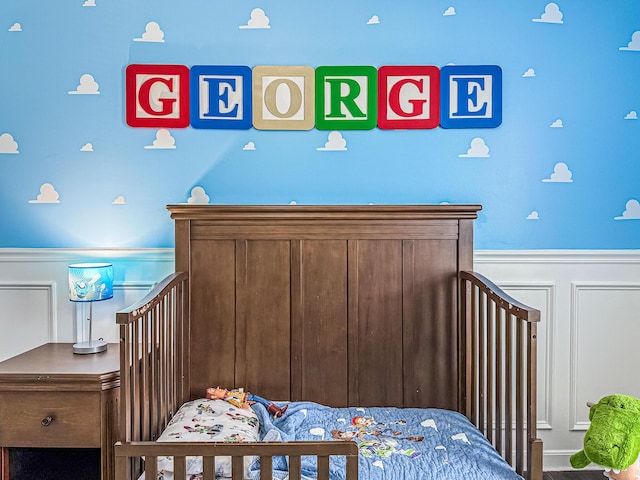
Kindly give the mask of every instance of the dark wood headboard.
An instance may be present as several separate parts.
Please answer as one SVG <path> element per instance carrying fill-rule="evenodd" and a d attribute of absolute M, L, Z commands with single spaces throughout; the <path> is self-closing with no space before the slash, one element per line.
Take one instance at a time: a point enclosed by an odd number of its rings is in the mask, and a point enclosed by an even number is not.
<path fill-rule="evenodd" d="M 338 206 L 246 206 L 168 205 L 175 224 L 176 271 L 188 272 L 190 295 L 190 397 L 201 397 L 206 386 L 240 387 L 274 400 L 310 400 L 333 406 L 370 405 L 459 409 L 463 370 L 459 348 L 459 297 L 457 278 L 460 270 L 473 270 L 473 223 L 480 205 Z"/>

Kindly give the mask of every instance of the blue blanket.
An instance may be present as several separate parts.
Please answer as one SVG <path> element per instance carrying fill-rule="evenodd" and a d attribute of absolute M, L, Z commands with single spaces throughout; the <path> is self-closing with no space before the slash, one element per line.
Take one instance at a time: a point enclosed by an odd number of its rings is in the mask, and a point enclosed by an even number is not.
<path fill-rule="evenodd" d="M 456 412 L 438 409 L 369 407 L 363 408 L 331 408 L 311 402 L 292 402 L 283 417 L 276 419 L 272 418 L 260 404 L 252 406 L 260 418 L 260 439 L 265 441 L 325 440 L 330 441 L 355 440 L 359 448 L 359 478 L 363 480 L 400 480 L 411 479 L 430 480 L 518 480 L 522 479 L 499 455 L 487 440 L 467 418 Z M 316 457 L 302 457 L 302 473 L 304 479 L 316 479 Z M 273 479 L 284 480 L 287 475 L 287 458 L 273 458 Z M 344 458 L 331 458 L 331 480 L 344 480 Z M 251 479 L 259 480 L 259 463 L 255 462 L 250 469 Z"/>

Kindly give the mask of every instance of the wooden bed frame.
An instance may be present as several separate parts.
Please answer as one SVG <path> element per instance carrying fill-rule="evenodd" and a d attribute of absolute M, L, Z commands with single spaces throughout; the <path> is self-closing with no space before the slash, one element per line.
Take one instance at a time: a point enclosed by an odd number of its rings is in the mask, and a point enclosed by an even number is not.
<path fill-rule="evenodd" d="M 536 435 L 536 329 L 541 313 L 517 302 L 481 275 L 473 273 L 473 223 L 480 205 L 392 206 L 246 206 L 172 205 L 168 207 L 175 222 L 175 273 L 163 280 L 142 301 L 116 314 L 121 330 L 121 441 L 115 447 L 117 479 L 136 479 L 143 467 L 140 457 L 146 456 L 147 479 L 154 478 L 155 456 L 173 454 L 178 473 L 187 455 L 202 455 L 213 480 L 213 456 L 230 455 L 241 466 L 243 455 L 259 455 L 265 480 L 272 455 L 289 455 L 292 461 L 291 479 L 300 478 L 295 469 L 301 455 L 317 455 L 319 465 L 328 465 L 329 455 L 346 455 L 349 479 L 357 478 L 357 448 L 352 441 L 226 444 L 153 443 L 182 403 L 203 396 L 207 386 L 240 387 L 274 400 L 309 400 L 336 407 L 357 406 L 433 407 L 459 411 L 469 418 L 513 467 L 528 480 L 542 480 L 542 442 Z M 242 472 L 237 467 L 233 478 L 241 478 Z M 328 478 L 328 469 L 319 478 Z"/>

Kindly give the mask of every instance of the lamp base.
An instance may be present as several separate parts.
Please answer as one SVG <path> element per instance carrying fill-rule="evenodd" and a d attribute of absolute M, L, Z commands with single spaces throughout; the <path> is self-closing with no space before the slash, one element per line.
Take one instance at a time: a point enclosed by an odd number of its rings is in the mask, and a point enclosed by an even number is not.
<path fill-rule="evenodd" d="M 90 354 L 99 353 L 107 350 L 107 343 L 103 340 L 90 340 L 92 341 L 80 342 L 73 345 L 73 354 Z"/>

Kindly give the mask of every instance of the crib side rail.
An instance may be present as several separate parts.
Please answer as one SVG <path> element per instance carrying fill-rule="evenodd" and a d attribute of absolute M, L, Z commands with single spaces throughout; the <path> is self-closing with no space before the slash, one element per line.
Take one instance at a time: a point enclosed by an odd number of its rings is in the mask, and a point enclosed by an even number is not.
<path fill-rule="evenodd" d="M 341 456 L 346 458 L 346 480 L 358 480 L 358 449 L 355 442 L 347 441 L 297 442 L 256 442 L 224 443 L 189 443 L 141 442 L 115 443 L 116 478 L 126 478 L 127 469 L 131 459 L 144 456 L 146 465 L 145 478 L 156 478 L 157 456 L 172 456 L 174 464 L 174 480 L 187 480 L 186 463 L 186 456 L 202 456 L 203 469 L 202 480 L 215 480 L 215 457 L 232 457 L 232 480 L 242 480 L 244 476 L 244 456 L 260 456 L 260 479 L 271 480 L 273 456 L 287 456 L 289 464 L 289 480 L 301 480 L 301 456 L 313 456 L 317 457 L 318 480 L 329 480 L 330 456 Z"/>
<path fill-rule="evenodd" d="M 120 374 L 120 440 L 124 442 L 155 440 L 166 426 L 173 414 L 188 399 L 189 385 L 188 369 L 189 351 L 185 346 L 189 344 L 189 306 L 188 275 L 184 273 L 173 273 L 161 281 L 139 302 L 116 313 L 116 321 L 120 326 Z M 132 464 L 132 473 L 140 468 Z"/>
<path fill-rule="evenodd" d="M 542 441 L 537 438 L 536 419 L 537 345 L 537 325 L 540 320 L 540 311 L 517 301 L 485 277 L 475 272 L 462 271 L 460 275 L 461 314 L 460 325 L 460 364 L 465 366 L 460 386 L 460 409 L 486 436 L 500 454 L 527 480 L 542 480 Z"/>

